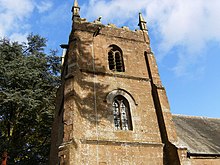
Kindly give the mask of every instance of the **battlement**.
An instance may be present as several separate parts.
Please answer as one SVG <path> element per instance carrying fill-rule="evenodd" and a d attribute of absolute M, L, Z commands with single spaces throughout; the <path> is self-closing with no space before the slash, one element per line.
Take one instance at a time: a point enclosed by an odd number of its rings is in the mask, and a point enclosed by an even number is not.
<path fill-rule="evenodd" d="M 93 36 L 99 35 L 103 35 L 111 37 L 121 38 L 129 40 L 138 41 L 136 42 L 150 43 L 149 38 L 148 39 L 147 35 L 143 35 L 143 33 L 146 33 L 141 30 L 138 30 L 134 31 L 130 30 L 126 27 L 119 28 L 115 26 L 112 24 L 104 25 L 100 23 L 96 23 L 83 21 L 84 22 L 78 21 L 77 21 L 73 23 L 73 30 L 75 31 L 77 30 L 82 31 L 86 31 L 90 33 L 93 33 Z"/>

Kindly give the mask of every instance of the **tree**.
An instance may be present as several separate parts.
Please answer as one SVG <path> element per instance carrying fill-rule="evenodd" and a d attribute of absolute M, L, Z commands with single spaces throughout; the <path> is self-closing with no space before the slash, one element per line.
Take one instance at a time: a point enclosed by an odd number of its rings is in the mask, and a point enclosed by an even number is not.
<path fill-rule="evenodd" d="M 36 35 L 30 34 L 27 38 L 27 43 L 20 44 L 16 42 L 11 42 L 6 39 L 0 40 L 0 153 L 7 151 L 9 156 L 8 164 L 47 164 L 48 160 L 50 144 L 50 138 L 51 128 L 55 106 L 55 97 L 56 91 L 60 83 L 60 58 L 56 55 L 56 51 L 51 51 L 50 55 L 47 55 L 43 52 L 46 45 L 46 39 Z"/>

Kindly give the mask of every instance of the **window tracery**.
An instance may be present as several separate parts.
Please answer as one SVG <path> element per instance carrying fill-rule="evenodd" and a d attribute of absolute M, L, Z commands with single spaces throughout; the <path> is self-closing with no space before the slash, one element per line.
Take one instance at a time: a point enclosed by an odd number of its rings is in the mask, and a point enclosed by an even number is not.
<path fill-rule="evenodd" d="M 113 106 L 114 123 L 115 128 L 118 130 L 132 130 L 131 116 L 130 111 L 129 104 L 127 100 L 122 96 L 116 96 L 114 99 L 112 106 Z"/>

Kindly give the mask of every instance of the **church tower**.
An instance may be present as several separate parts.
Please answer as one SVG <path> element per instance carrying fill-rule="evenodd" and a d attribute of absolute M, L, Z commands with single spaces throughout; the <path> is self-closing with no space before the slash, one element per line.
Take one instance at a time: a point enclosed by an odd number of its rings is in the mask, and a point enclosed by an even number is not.
<path fill-rule="evenodd" d="M 57 93 L 57 101 L 56 114 L 53 126 L 50 160 L 51 165 L 59 164 L 64 165 L 114 165 L 118 164 L 123 165 L 144 165 L 179 164 L 178 155 L 175 145 L 177 138 L 165 90 L 161 82 L 154 55 L 151 50 L 147 26 L 140 12 L 139 23 L 140 30 L 132 31 L 126 27 L 118 28 L 114 24 L 103 25 L 100 18 L 93 22 L 88 22 L 84 19 L 80 17 L 80 9 L 77 0 L 75 0 L 72 10 L 72 19 L 73 23 L 68 45 L 66 45 L 67 51 L 64 60 L 62 72 L 62 84 Z"/>

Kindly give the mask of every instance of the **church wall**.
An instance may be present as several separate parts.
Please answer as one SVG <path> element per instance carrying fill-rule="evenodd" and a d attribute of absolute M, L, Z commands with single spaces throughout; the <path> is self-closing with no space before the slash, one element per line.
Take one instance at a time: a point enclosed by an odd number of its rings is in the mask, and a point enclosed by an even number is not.
<path fill-rule="evenodd" d="M 154 165 L 163 164 L 163 146 L 161 145 L 150 144 L 138 143 L 121 143 L 100 141 L 98 145 L 95 141 L 82 141 L 79 147 L 75 148 L 74 147 L 70 147 L 68 148 L 68 152 L 62 154 L 66 154 L 65 159 L 62 159 L 61 164 L 70 165 L 86 164 L 91 165 L 113 165 L 117 164 L 126 165 L 132 165 L 136 164 L 141 165 Z"/>
<path fill-rule="evenodd" d="M 77 117 L 73 120 L 75 129 L 85 130 L 82 135 L 87 138 L 96 139 L 96 128 L 99 132 L 99 136 L 101 139 L 112 140 L 137 141 L 144 141 L 157 143 L 161 143 L 160 135 L 154 107 L 152 102 L 151 93 L 140 89 L 150 89 L 149 83 L 145 82 L 120 78 L 110 77 L 96 76 L 95 78 L 90 74 L 84 73 L 86 78 L 79 77 L 75 78 L 74 86 L 76 102 L 74 113 Z M 136 101 L 137 105 L 135 107 L 131 107 L 131 114 L 132 118 L 133 130 L 131 131 L 123 131 L 115 130 L 113 120 L 113 114 L 111 106 L 106 101 L 106 97 L 108 93 L 119 88 L 124 89 L 131 94 Z M 95 92 L 94 94 L 94 84 L 95 86 Z M 70 102 L 73 104 L 74 100 Z M 73 107 L 74 105 L 70 106 Z"/>
<path fill-rule="evenodd" d="M 64 95 L 64 142 L 72 142 L 68 149 L 69 151 L 68 160 L 74 162 L 78 162 L 75 164 L 83 164 L 89 156 L 91 164 L 96 164 L 97 160 L 101 164 L 116 164 L 118 161 L 123 164 L 126 160 L 135 163 L 145 164 L 149 161 L 154 164 L 163 164 L 163 146 L 161 140 L 155 109 L 151 92 L 151 85 L 145 61 L 144 53 L 150 47 L 143 40 L 143 35 L 135 32 L 128 32 L 123 30 L 104 28 L 98 36 L 94 37 L 87 27 L 86 32 L 82 29 L 73 31 L 74 35 L 71 33 L 70 40 L 68 58 L 68 72 L 66 76 Z M 134 102 L 131 108 L 132 124 L 133 130 L 124 131 L 115 129 L 112 108 L 112 104 L 107 103 L 106 96 L 114 90 L 122 90 L 131 96 Z M 125 68 L 125 72 L 113 72 L 108 69 L 108 47 L 113 44 L 119 46 L 123 52 L 123 56 Z M 121 33 L 126 33 L 129 39 L 124 39 L 120 37 Z M 112 159 L 110 160 L 107 153 L 111 153 Z M 59 153 L 62 155 L 62 151 Z"/>
<path fill-rule="evenodd" d="M 86 22 L 86 20 L 80 17 L 78 4 L 77 0 L 75 0 L 73 8 L 73 25 L 69 40 L 67 53 L 65 57 L 64 64 L 62 71 L 62 84 L 57 94 L 56 113 L 52 131 L 52 140 L 50 156 L 50 164 L 53 165 L 59 164 L 64 165 L 79 165 L 83 164 L 94 165 L 112 165 L 116 164 L 127 165 L 159 165 L 164 164 L 181 165 L 215 165 L 219 164 L 219 159 L 203 157 L 188 157 L 187 148 L 177 147 L 177 136 L 172 117 L 165 89 L 162 85 L 155 58 L 151 50 L 149 38 L 147 30 L 146 23 L 139 13 L 139 26 L 141 30 L 131 31 L 127 27 L 117 28 L 113 24 L 105 26 L 101 24 L 100 18 L 93 23 Z M 123 116 L 122 112 L 131 115 L 131 122 L 127 126 L 128 130 L 123 130 Z M 112 57 L 114 65 L 113 70 L 109 64 L 111 60 L 109 54 L 109 50 L 117 49 L 120 55 L 116 58 L 116 50 Z M 113 114 L 113 110 L 117 111 L 116 107 L 112 108 L 117 104 L 120 118 L 113 118 L 118 115 Z M 124 66 L 118 70 L 117 60 L 122 61 Z M 116 123 L 117 119 L 121 120 L 119 128 Z M 124 112 L 121 105 L 125 106 Z M 130 107 L 130 113 L 126 110 Z"/>
<path fill-rule="evenodd" d="M 142 165 L 151 165 L 162 164 L 163 161 L 162 146 L 157 146 L 142 144 L 137 144 L 129 143 L 131 144 L 111 143 L 108 143 L 104 144 L 97 145 L 91 144 L 83 144 L 82 150 L 81 155 L 81 160 L 82 164 L 89 164 L 112 165 L 116 164 L 129 165 L 137 164 Z"/>
<path fill-rule="evenodd" d="M 93 34 L 99 26 L 95 24 L 93 25 L 86 23 L 87 26 L 85 28 L 82 24 L 77 30 L 77 23 L 76 25 L 76 29 L 70 37 L 73 38 L 77 38 L 77 51 L 79 60 L 79 64 L 80 68 L 85 69 L 92 71 L 93 69 L 93 59 L 95 63 L 95 68 L 96 72 L 102 72 L 109 73 L 113 74 L 108 68 L 108 47 L 113 44 L 118 46 L 122 49 L 125 66 L 125 72 L 117 73 L 116 71 L 114 74 L 119 74 L 132 76 L 149 78 L 147 70 L 145 61 L 144 52 L 150 49 L 148 44 L 145 43 L 143 39 L 143 33 L 139 31 L 135 32 L 129 31 L 122 29 L 106 27 L 102 27 L 100 34 L 93 38 Z M 81 26 L 86 29 L 80 28 Z M 126 36 L 128 38 L 122 38 Z M 74 42 L 71 43 L 74 44 Z M 75 39 L 70 39 L 73 40 Z M 69 57 L 72 58 L 74 57 Z"/>
<path fill-rule="evenodd" d="M 143 116 L 147 118 L 151 118 L 148 116 L 152 116 L 151 120 L 154 121 L 153 125 L 148 121 L 145 126 L 143 130 L 150 132 L 153 134 L 160 134 L 157 128 L 155 131 L 148 131 L 151 126 L 158 128 L 158 126 L 151 94 L 151 88 L 145 61 L 144 54 L 144 50 L 148 49 L 148 45 L 144 43 L 135 44 L 138 42 L 131 39 L 136 38 L 140 42 L 144 42 L 140 39 L 144 35 L 134 36 L 131 35 L 138 35 L 134 32 L 128 32 L 124 30 L 120 30 L 121 33 L 125 31 L 128 39 L 130 35 L 130 39 L 126 40 L 120 37 L 116 38 L 115 36 L 106 36 L 108 31 L 112 33 L 108 35 L 111 35 L 118 33 L 118 29 L 112 29 L 102 30 L 103 35 L 98 36 L 94 38 L 88 29 L 83 32 L 83 28 L 78 31 L 74 32 L 74 37 L 78 37 L 77 49 L 73 51 L 74 53 L 69 52 L 70 56 L 77 56 L 78 65 L 81 70 L 74 78 L 75 85 L 74 90 L 76 93 L 77 87 L 79 92 L 78 96 L 82 97 L 86 95 L 86 98 L 79 98 L 85 102 L 80 104 L 88 103 L 89 98 L 92 106 L 86 108 L 92 110 L 93 110 L 94 106 L 94 95 L 93 95 L 95 89 L 96 94 L 96 102 L 102 104 L 96 106 L 101 109 L 106 109 L 104 101 L 107 94 L 113 90 L 118 88 L 123 89 L 131 93 L 131 94 L 136 100 L 140 102 L 137 106 L 137 112 L 142 112 L 133 117 L 138 118 L 138 116 Z M 108 69 L 107 50 L 108 46 L 112 44 L 116 44 L 122 49 L 125 66 L 125 72 L 117 73 L 113 73 Z M 143 122 L 144 124 L 141 124 L 144 126 L 146 119 L 136 119 Z M 70 67 L 69 72 L 73 72 Z M 112 116 L 107 113 L 106 116 Z M 155 141 L 160 142 L 160 139 Z M 96 78 L 93 77 L 95 73 Z M 94 89 L 94 85 L 97 87 Z M 104 125 L 105 130 L 107 129 Z"/>
<path fill-rule="evenodd" d="M 208 158 L 202 158 L 200 159 L 190 159 L 191 165 L 219 165 L 220 163 L 220 159 L 210 158 L 206 159 Z"/>

